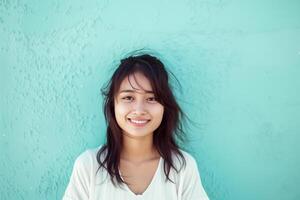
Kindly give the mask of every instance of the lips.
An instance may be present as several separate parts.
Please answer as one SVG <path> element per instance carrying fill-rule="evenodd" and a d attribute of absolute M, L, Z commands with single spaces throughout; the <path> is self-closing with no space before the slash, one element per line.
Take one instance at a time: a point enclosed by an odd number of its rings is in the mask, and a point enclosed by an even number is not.
<path fill-rule="evenodd" d="M 131 124 L 137 127 L 142 127 L 146 125 L 150 120 L 146 119 L 136 119 L 128 118 L 128 120 L 130 123 Z"/>

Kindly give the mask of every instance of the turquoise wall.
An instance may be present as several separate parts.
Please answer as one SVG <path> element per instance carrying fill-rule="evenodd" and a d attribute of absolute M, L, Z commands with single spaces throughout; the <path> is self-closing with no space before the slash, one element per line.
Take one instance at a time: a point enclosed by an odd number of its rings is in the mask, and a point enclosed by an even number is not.
<path fill-rule="evenodd" d="M 199 125 L 191 127 L 189 131 L 192 141 L 186 145 L 197 160 L 202 178 L 203 184 L 211 200 L 300 200 L 300 175 L 299 171 L 300 161 L 300 123 L 300 1 L 268 0 L 245 1 L 231 0 L 196 0 L 174 1 L 159 0 L 145 1 L 140 0 L 130 1 L 103 0 L 93 1 L 36 1 L 5 0 L 0 2 L 0 86 L 1 92 L 0 105 L 1 109 L 0 128 L 0 188 L 1 200 L 12 200 L 27 199 L 34 200 L 61 199 L 69 179 L 75 158 L 85 149 L 95 147 L 103 142 L 105 134 L 105 122 L 102 114 L 100 88 L 107 80 L 118 60 L 129 51 L 145 47 L 156 51 L 181 82 L 183 88 L 182 92 L 176 91 L 180 103 L 186 112 Z"/>

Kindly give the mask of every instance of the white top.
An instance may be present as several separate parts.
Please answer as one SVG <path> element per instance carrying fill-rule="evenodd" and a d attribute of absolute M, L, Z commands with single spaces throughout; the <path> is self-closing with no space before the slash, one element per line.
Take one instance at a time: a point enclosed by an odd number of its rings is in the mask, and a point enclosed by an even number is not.
<path fill-rule="evenodd" d="M 103 167 L 97 173 L 97 177 L 95 174 L 99 166 L 96 157 L 98 151 L 101 146 L 93 149 L 89 149 L 80 154 L 77 158 L 75 162 L 68 186 L 67 187 L 64 195 L 63 200 L 209 200 L 209 199 L 202 185 L 196 161 L 190 154 L 182 150 L 180 150 L 183 154 L 186 160 L 186 166 L 178 173 L 171 167 L 169 177 L 175 184 L 169 181 L 165 182 L 166 177 L 164 173 L 163 164 L 163 159 L 161 156 L 154 176 L 150 184 L 144 192 L 145 193 L 137 195 L 131 191 L 125 183 L 123 188 L 117 187 L 113 185 L 107 172 Z M 174 156 L 174 162 L 178 169 L 180 163 L 176 156 Z"/>

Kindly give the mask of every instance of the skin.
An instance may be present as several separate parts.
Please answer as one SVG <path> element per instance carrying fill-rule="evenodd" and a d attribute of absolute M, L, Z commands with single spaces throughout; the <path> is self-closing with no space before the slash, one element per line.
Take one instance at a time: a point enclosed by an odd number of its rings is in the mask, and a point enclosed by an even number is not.
<path fill-rule="evenodd" d="M 118 92 L 115 96 L 114 105 L 115 103 L 115 113 L 116 121 L 123 131 L 123 147 L 121 155 L 121 160 L 130 162 L 138 165 L 148 160 L 158 159 L 159 155 L 153 145 L 153 133 L 160 125 L 163 117 L 164 107 L 158 102 L 155 99 L 150 82 L 142 73 L 136 72 L 123 80 L 121 84 Z M 128 119 L 143 120 L 150 120 L 144 125 L 134 124 Z"/>

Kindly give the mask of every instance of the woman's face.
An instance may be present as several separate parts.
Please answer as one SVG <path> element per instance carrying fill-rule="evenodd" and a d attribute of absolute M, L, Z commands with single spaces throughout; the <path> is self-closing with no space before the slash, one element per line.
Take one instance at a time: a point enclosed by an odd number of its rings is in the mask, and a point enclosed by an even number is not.
<path fill-rule="evenodd" d="M 114 102 L 115 108 L 115 114 L 116 120 L 125 135 L 131 137 L 139 137 L 152 136 L 154 131 L 158 128 L 161 123 L 163 116 L 164 111 L 164 107 L 158 102 L 155 99 L 150 82 L 142 73 L 136 72 L 123 80 L 121 83 L 120 88 L 118 92 L 115 96 Z"/>

